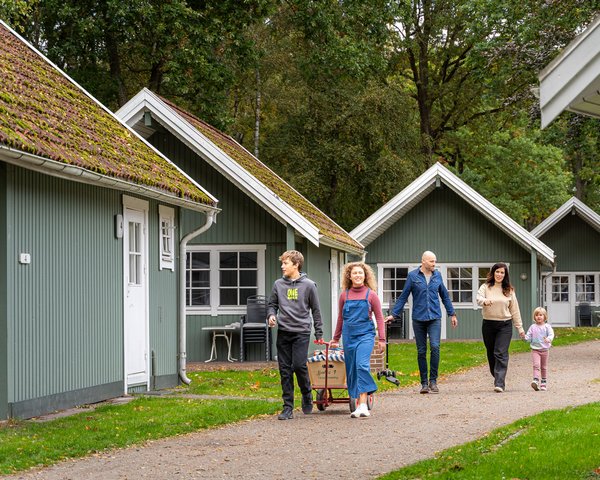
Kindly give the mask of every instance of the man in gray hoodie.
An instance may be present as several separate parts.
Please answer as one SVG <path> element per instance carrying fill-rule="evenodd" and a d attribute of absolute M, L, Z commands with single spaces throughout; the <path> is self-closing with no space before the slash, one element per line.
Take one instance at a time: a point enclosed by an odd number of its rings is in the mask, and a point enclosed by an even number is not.
<path fill-rule="evenodd" d="M 277 355 L 282 388 L 283 412 L 278 416 L 278 420 L 288 420 L 293 418 L 294 399 L 294 372 L 302 395 L 302 410 L 304 414 L 311 414 L 313 406 L 313 401 L 307 363 L 308 350 L 313 323 L 317 341 L 323 338 L 322 321 L 316 284 L 301 272 L 304 261 L 303 254 L 295 250 L 290 250 L 283 253 L 280 258 L 283 277 L 275 281 L 269 301 L 267 310 L 268 320 L 271 327 L 278 325 L 277 345 Z"/>

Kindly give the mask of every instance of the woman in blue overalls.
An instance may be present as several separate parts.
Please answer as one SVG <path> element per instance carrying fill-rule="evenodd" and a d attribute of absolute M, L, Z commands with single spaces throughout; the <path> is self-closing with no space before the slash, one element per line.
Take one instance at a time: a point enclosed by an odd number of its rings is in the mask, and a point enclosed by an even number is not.
<path fill-rule="evenodd" d="M 376 332 L 371 316 L 375 314 L 379 336 L 378 350 L 382 352 L 385 348 L 385 338 L 384 319 L 379 298 L 376 293 L 376 282 L 374 274 L 371 268 L 362 262 L 354 262 L 346 265 L 342 277 L 342 291 L 338 304 L 338 317 L 336 330 L 332 340 L 331 346 L 337 346 L 339 339 L 343 338 L 344 353 L 348 392 L 350 397 L 358 400 L 358 407 L 350 414 L 354 418 L 370 416 L 367 404 L 368 396 L 377 390 L 377 386 L 370 372 L 370 358 L 373 350 Z"/>

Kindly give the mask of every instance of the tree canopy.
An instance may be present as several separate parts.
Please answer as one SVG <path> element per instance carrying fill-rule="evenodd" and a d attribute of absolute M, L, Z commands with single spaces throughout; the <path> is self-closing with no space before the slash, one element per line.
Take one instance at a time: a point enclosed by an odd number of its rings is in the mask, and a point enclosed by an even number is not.
<path fill-rule="evenodd" d="M 539 131 L 539 105 L 533 93 L 539 71 L 599 13 L 600 0 L 319 0 L 0 0 L 0 16 L 108 107 L 115 110 L 143 87 L 148 87 L 231 135 L 346 229 L 353 228 L 437 160 L 445 164 L 522 225 L 532 228 L 573 194 L 600 212 L 599 121 L 564 113 L 545 131 Z"/>

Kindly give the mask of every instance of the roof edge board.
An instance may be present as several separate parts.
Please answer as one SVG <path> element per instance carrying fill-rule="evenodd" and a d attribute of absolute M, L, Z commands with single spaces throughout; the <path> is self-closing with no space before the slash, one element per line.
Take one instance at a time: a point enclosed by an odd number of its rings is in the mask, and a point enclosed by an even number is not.
<path fill-rule="evenodd" d="M 221 212 L 219 208 L 185 199 L 151 187 L 100 174 L 80 167 L 67 164 L 24 152 L 0 145 L 0 160 L 16 166 L 55 177 L 86 184 L 125 191 L 151 198 L 173 205 L 200 212 L 206 212 L 210 211 Z"/>
<path fill-rule="evenodd" d="M 440 179 L 458 195 L 524 248 L 528 250 L 533 248 L 545 263 L 554 264 L 554 254 L 553 250 L 531 234 L 525 229 L 462 180 L 441 164 L 437 162 L 398 194 L 353 230 L 350 232 L 360 241 L 370 236 L 366 232 L 372 232 L 399 212 L 408 204 L 409 200 L 416 197 L 418 192 L 428 186 L 435 185 L 436 179 Z"/>
<path fill-rule="evenodd" d="M 585 221 L 593 228 L 600 232 L 600 215 L 598 214 L 580 200 L 575 197 L 571 197 L 549 216 L 531 231 L 531 234 L 538 238 L 542 236 L 572 211 L 573 211 Z"/>
<path fill-rule="evenodd" d="M 157 115 L 157 120 L 181 141 L 195 152 L 200 154 L 240 189 L 260 202 L 261 206 L 272 213 L 281 223 L 291 225 L 317 247 L 320 243 L 319 229 L 307 220 L 272 191 L 268 189 L 252 175 L 235 162 L 227 160 L 228 156 L 195 128 L 174 111 L 152 92 L 146 88 L 136 94 L 127 104 L 128 108 L 121 108 L 116 114 L 124 115 L 123 120 L 127 122 L 145 108 Z"/>

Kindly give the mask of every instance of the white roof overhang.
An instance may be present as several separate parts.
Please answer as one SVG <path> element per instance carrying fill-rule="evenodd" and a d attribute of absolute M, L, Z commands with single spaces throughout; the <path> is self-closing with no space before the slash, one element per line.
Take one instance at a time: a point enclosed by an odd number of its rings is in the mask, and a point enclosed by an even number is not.
<path fill-rule="evenodd" d="M 598 16 L 587 28 L 568 45 L 564 49 L 550 64 L 539 73 L 540 89 L 541 127 L 546 127 L 564 110 L 600 118 L 600 16 Z"/>
<path fill-rule="evenodd" d="M 573 196 L 560 207 L 531 231 L 531 234 L 538 238 L 542 236 L 567 215 L 572 214 L 577 215 L 597 231 L 600 232 L 600 216 L 594 211 L 578 199 Z"/>
<path fill-rule="evenodd" d="M 115 113 L 133 129 L 139 129 L 140 134 L 150 135 L 154 130 L 144 132 L 143 117 L 145 112 L 150 111 L 153 118 L 189 148 L 204 159 L 240 189 L 283 224 L 292 226 L 298 233 L 306 238 L 317 247 L 321 244 L 359 255 L 363 252 L 350 246 L 324 236 L 320 233 L 319 228 L 310 222 L 296 210 L 219 148 L 211 141 L 150 90 L 144 88 Z"/>
<path fill-rule="evenodd" d="M 363 245 L 367 246 L 401 218 L 433 190 L 437 186 L 438 182 L 442 182 L 460 197 L 521 246 L 528 251 L 534 250 L 541 262 L 550 265 L 554 263 L 554 251 L 538 239 L 455 175 L 439 163 L 436 163 L 383 206 L 349 233 Z"/>

